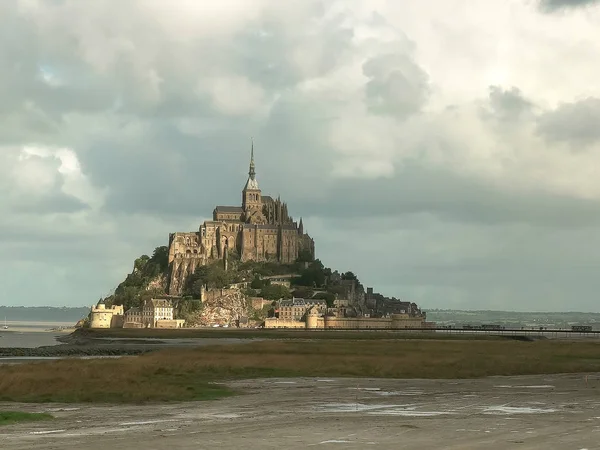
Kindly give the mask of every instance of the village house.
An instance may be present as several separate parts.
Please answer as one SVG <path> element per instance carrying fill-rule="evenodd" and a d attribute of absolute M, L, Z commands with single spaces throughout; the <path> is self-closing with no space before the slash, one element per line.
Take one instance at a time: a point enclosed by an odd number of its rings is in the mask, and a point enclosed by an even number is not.
<path fill-rule="evenodd" d="M 305 316 L 307 310 L 312 306 L 316 306 L 321 313 L 325 311 L 327 307 L 326 301 L 319 299 L 312 299 L 294 298 L 290 300 L 280 300 L 278 304 L 278 317 L 281 319 L 299 321 Z"/>
<path fill-rule="evenodd" d="M 161 299 L 151 299 L 144 302 L 141 307 L 134 307 L 129 309 L 125 313 L 124 327 L 129 328 L 180 328 L 184 325 L 184 320 L 174 320 L 174 309 L 169 300 Z"/>

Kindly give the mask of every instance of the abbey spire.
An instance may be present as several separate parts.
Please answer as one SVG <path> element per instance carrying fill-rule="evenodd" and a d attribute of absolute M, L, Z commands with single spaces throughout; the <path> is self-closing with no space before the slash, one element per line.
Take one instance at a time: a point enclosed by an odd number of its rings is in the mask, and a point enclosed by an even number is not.
<path fill-rule="evenodd" d="M 251 157 L 249 169 L 249 175 L 250 179 L 254 180 L 256 175 L 255 168 L 254 156 L 253 139 L 251 141 Z"/>
<path fill-rule="evenodd" d="M 244 191 L 249 190 L 259 190 L 258 181 L 257 183 L 256 177 L 255 164 L 254 160 L 254 156 L 253 139 L 251 142 L 251 157 L 248 175 L 249 175 L 247 182 L 245 186 Z"/>

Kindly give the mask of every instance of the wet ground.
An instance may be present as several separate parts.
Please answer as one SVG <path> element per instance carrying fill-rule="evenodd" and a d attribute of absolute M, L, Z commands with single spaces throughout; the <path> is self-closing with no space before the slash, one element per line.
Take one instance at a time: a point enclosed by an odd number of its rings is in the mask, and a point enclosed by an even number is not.
<path fill-rule="evenodd" d="M 584 374 L 523 377 L 495 377 L 477 380 L 443 381 L 439 380 L 321 379 L 276 379 L 241 381 L 230 384 L 246 394 L 219 401 L 138 406 L 42 405 L 0 404 L 0 409 L 51 413 L 57 418 L 50 422 L 5 426 L 0 429 L 0 447 L 4 450 L 29 449 L 81 449 L 96 450 L 108 448 L 144 449 L 237 449 L 246 448 L 269 449 L 324 448 L 360 449 L 369 448 L 410 449 L 438 448 L 451 449 L 600 449 L 600 375 L 588 376 L 587 383 Z"/>

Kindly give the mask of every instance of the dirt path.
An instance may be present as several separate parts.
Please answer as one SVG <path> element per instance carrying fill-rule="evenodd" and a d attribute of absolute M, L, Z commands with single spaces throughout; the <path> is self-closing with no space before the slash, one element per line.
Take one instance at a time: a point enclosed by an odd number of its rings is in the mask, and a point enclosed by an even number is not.
<path fill-rule="evenodd" d="M 58 418 L 52 422 L 14 425 L 0 428 L 0 446 L 3 450 L 32 449 L 76 449 L 97 450 L 109 448 L 138 449 L 281 449 L 320 448 L 363 449 L 367 448 L 412 449 L 440 448 L 449 449 L 600 449 L 600 375 L 590 375 L 587 384 L 584 375 L 550 375 L 525 377 L 495 377 L 479 380 L 461 380 L 273 379 L 234 382 L 230 385 L 243 391 L 245 395 L 213 402 L 167 404 L 143 406 L 37 405 L 0 404 L 0 410 L 49 411 Z"/>

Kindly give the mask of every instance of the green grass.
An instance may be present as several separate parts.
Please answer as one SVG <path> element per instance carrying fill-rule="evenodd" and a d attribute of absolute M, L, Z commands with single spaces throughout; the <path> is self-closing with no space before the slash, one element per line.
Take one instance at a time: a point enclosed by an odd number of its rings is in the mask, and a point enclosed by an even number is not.
<path fill-rule="evenodd" d="M 30 413 L 11 411 L 0 411 L 0 426 L 12 424 L 22 422 L 33 422 L 49 420 L 53 419 L 52 415 L 45 413 Z"/>
<path fill-rule="evenodd" d="M 600 342 L 550 341 L 525 342 L 505 340 L 492 341 L 388 340 L 337 340 L 328 341 L 287 340 L 283 341 L 269 340 L 241 344 L 169 349 L 140 356 L 106 360 L 64 360 L 0 366 L 0 401 L 41 402 L 59 402 L 134 403 L 199 400 L 211 400 L 236 394 L 223 383 L 229 380 L 274 377 L 322 377 L 417 378 L 445 379 L 482 377 L 496 375 L 526 375 L 556 373 L 600 372 Z"/>
<path fill-rule="evenodd" d="M 360 340 L 402 339 L 419 340 L 505 340 L 505 337 L 481 334 L 453 334 L 437 333 L 430 331 L 378 330 L 367 331 L 337 330 L 250 329 L 224 328 L 178 329 L 130 329 L 117 328 L 113 329 L 83 329 L 75 331 L 71 336 L 90 339 L 99 338 L 179 339 L 188 338 L 203 338 L 272 339 L 349 340 L 347 339 Z"/>

